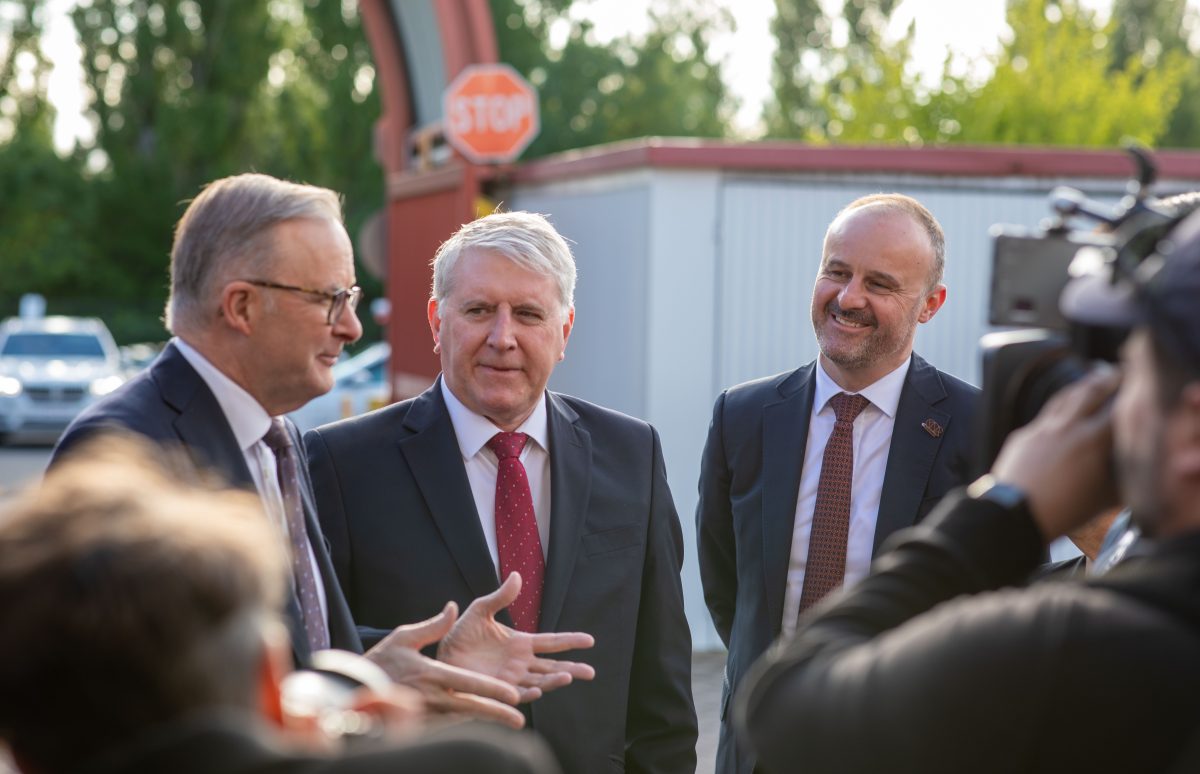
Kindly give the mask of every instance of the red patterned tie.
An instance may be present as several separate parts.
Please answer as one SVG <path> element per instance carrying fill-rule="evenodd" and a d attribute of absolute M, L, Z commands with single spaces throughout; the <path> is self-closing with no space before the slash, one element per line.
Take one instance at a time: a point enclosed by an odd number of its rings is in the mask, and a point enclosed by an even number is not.
<path fill-rule="evenodd" d="M 870 402 L 860 395 L 839 393 L 830 400 L 836 416 L 834 429 L 825 447 L 816 497 L 800 604 L 801 613 L 818 602 L 835 588 L 841 585 L 844 579 L 853 474 L 853 421 Z"/>
<path fill-rule="evenodd" d="M 526 471 L 519 457 L 529 437 L 525 433 L 503 432 L 495 435 L 486 445 L 498 456 L 498 470 L 495 497 L 495 524 L 501 579 L 507 578 L 512 571 L 518 572 L 522 579 L 522 592 L 509 608 L 516 629 L 526 632 L 536 632 L 538 628 L 544 576 L 544 559 Z"/>

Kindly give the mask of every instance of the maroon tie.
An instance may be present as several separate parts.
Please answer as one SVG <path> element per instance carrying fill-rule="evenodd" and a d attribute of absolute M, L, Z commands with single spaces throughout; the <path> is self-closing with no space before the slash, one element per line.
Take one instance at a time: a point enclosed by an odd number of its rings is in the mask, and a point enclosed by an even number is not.
<path fill-rule="evenodd" d="M 325 619 L 321 609 L 316 577 L 310 555 L 310 545 L 302 506 L 295 448 L 283 420 L 276 416 L 263 440 L 275 453 L 277 465 L 277 478 L 282 498 L 290 542 L 295 588 L 309 645 L 312 651 L 322 650 L 329 647 L 330 641 Z"/>
<path fill-rule="evenodd" d="M 495 495 L 495 523 L 501 580 L 516 570 L 522 577 L 522 589 L 518 597 L 509 608 L 516 630 L 535 633 L 538 629 L 544 576 L 544 559 L 526 471 L 519 457 L 528 439 L 526 433 L 502 432 L 497 434 L 486 444 L 498 457 L 498 470 Z"/>
<path fill-rule="evenodd" d="M 850 512 L 853 471 L 853 454 L 852 437 L 854 420 L 870 402 L 862 396 L 839 393 L 830 400 L 836 416 L 834 429 L 825 447 L 815 503 L 800 605 L 801 613 L 818 602 L 831 591 L 842 584 L 844 577 Z"/>

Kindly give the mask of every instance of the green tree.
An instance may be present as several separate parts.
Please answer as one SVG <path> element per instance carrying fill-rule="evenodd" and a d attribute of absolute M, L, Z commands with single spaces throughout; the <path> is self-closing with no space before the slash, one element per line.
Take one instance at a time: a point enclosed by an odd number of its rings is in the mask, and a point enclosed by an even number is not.
<path fill-rule="evenodd" d="M 88 286 L 88 241 L 92 212 L 78 157 L 61 158 L 53 149 L 52 132 L 55 113 L 46 96 L 50 66 L 39 44 L 44 25 L 40 5 L 32 0 L 0 2 L 0 182 L 0 317 L 14 313 L 19 295 L 38 291 L 52 300 Z"/>
<path fill-rule="evenodd" d="M 1101 26 L 1093 13 L 1080 6 L 1077 0 L 1012 0 L 1008 10 L 1008 22 L 1013 31 L 1012 40 L 1004 47 L 992 78 L 965 103 L 959 118 L 962 130 L 956 139 L 967 142 L 1096 146 L 1115 146 L 1128 137 L 1153 146 L 1163 136 L 1180 91 L 1187 66 L 1178 52 L 1167 53 L 1151 68 L 1139 57 L 1129 57 L 1121 68 L 1111 69 L 1107 45 L 1115 29 L 1115 20 Z"/>
<path fill-rule="evenodd" d="M 91 241 L 91 274 L 95 296 L 87 304 L 110 307 L 107 316 L 119 338 L 162 337 L 158 319 L 166 294 L 166 266 L 173 226 L 187 201 L 209 180 L 251 169 L 346 191 L 351 232 L 380 201 L 383 181 L 370 153 L 371 128 L 378 113 L 367 49 L 354 3 L 293 0 L 93 0 L 72 13 L 84 52 L 84 74 L 93 98 L 87 112 L 96 130 L 94 141 L 84 149 L 92 168 L 91 190 L 97 222 Z"/>
<path fill-rule="evenodd" d="M 1112 11 L 1113 27 L 1110 45 L 1111 56 L 1110 68 L 1119 70 L 1130 59 L 1139 58 L 1148 69 L 1153 69 L 1165 54 L 1180 57 L 1187 63 L 1178 100 L 1160 144 L 1167 147 L 1200 147 L 1200 64 L 1189 41 L 1200 26 L 1200 14 L 1184 0 L 1114 0 Z"/>
<path fill-rule="evenodd" d="M 1163 138 L 1191 66 L 1181 51 L 1163 51 L 1151 61 L 1144 53 L 1128 55 L 1119 67 L 1114 67 L 1108 45 L 1119 28 L 1115 18 L 1105 25 L 1075 0 L 1010 0 L 1006 16 L 1013 33 L 993 63 L 991 75 L 980 85 L 952 73 L 948 57 L 938 82 L 928 85 L 917 76 L 912 65 L 913 26 L 899 41 L 889 42 L 883 35 L 888 7 L 881 5 L 869 16 L 860 13 L 868 3 L 864 0 L 846 6 L 855 9 L 847 42 L 814 55 L 821 63 L 805 90 L 807 126 L 795 121 L 783 132 L 815 141 L 894 143 L 917 145 L 955 142 L 1092 146 L 1114 146 L 1129 136 L 1151 146 Z"/>
<path fill-rule="evenodd" d="M 826 14 L 819 0 L 776 0 L 776 14 L 771 25 L 777 44 L 772 65 L 773 98 L 763 109 L 770 137 L 818 140 L 837 137 L 847 130 L 847 113 L 861 80 L 876 85 L 901 76 L 901 72 L 892 72 L 891 51 L 883 59 L 878 57 L 884 29 L 896 4 L 895 0 L 843 0 L 837 14 Z"/>
<path fill-rule="evenodd" d="M 725 90 L 719 64 L 708 61 L 708 44 L 713 33 L 732 27 L 732 19 L 726 12 L 698 13 L 677 2 L 651 15 L 650 31 L 639 41 L 627 36 L 602 46 L 589 23 L 570 15 L 571 0 L 490 0 L 502 60 L 524 74 L 539 90 L 542 131 L 525 154 L 526 159 L 562 150 L 648 135 L 718 137 L 727 134 L 729 120 L 736 106 Z M 562 46 L 552 45 L 551 29 L 567 29 Z"/>

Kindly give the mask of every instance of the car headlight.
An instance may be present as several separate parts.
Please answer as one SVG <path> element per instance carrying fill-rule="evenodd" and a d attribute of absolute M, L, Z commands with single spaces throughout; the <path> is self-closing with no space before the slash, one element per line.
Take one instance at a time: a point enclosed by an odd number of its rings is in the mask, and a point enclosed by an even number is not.
<path fill-rule="evenodd" d="M 102 396 L 112 392 L 120 386 L 123 382 L 123 378 L 117 375 L 112 375 L 99 378 L 93 381 L 90 386 L 90 392 L 96 396 Z"/>
<path fill-rule="evenodd" d="M 0 376 L 0 396 L 9 397 L 14 397 L 20 394 L 23 390 L 22 383 L 16 378 L 5 376 Z"/>

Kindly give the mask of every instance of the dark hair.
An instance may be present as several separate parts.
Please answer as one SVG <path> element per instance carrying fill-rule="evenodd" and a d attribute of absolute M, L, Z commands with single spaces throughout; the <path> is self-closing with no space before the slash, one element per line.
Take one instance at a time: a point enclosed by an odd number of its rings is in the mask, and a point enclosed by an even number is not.
<path fill-rule="evenodd" d="M 267 627 L 277 626 L 285 587 L 285 559 L 256 498 L 249 494 L 203 490 L 173 483 L 142 444 L 126 438 L 108 438 L 86 445 L 0 515 L 0 734 L 20 759 L 45 772 L 68 771 L 109 748 L 131 740 L 147 728 L 208 706 L 252 707 Z"/>

